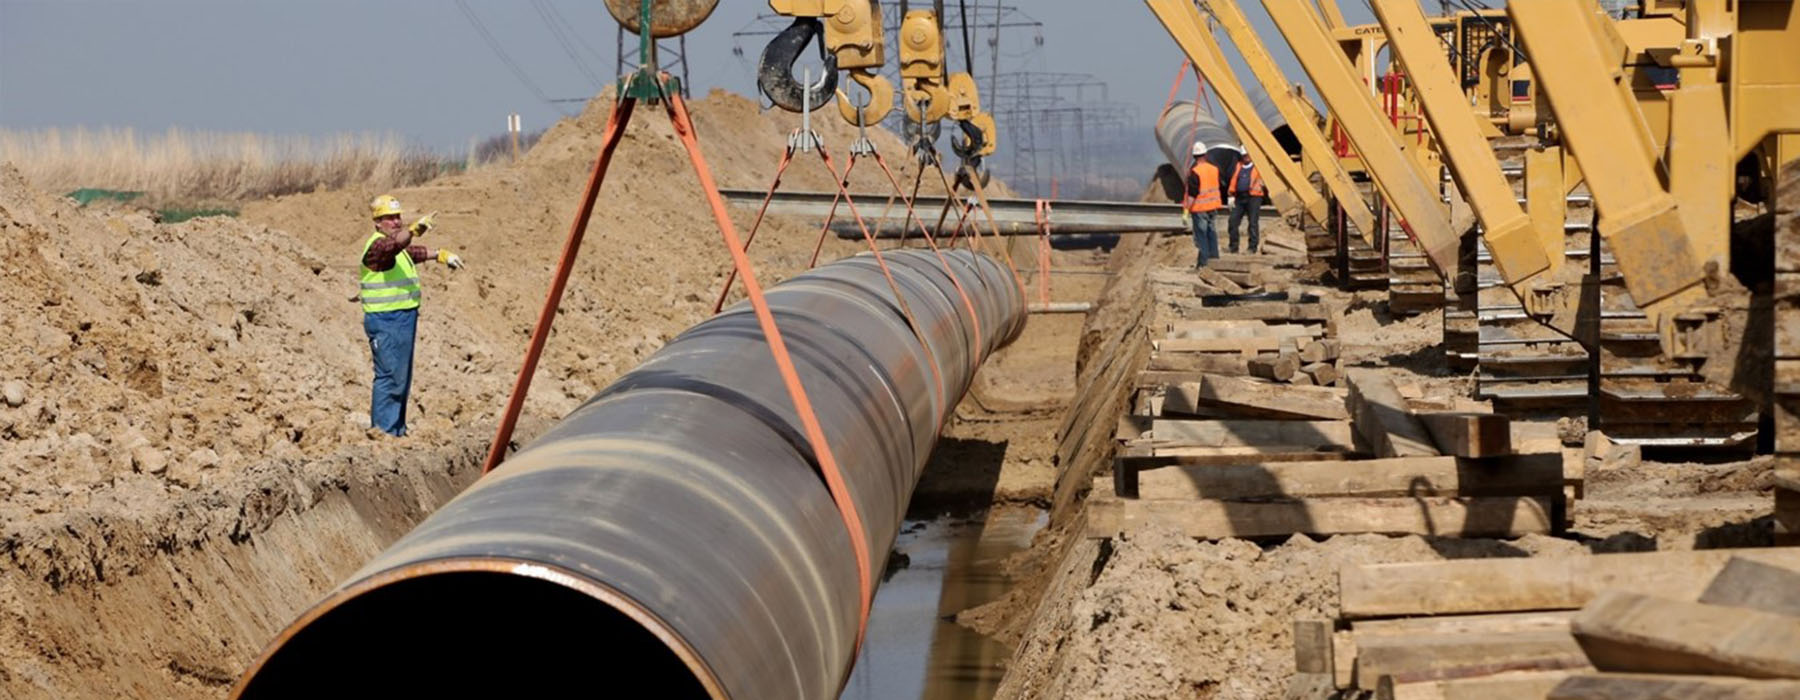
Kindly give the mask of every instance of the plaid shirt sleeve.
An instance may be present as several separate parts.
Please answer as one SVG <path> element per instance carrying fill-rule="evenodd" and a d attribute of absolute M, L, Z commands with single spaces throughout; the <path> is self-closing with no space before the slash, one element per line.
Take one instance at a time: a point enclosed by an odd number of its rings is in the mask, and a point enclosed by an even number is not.
<path fill-rule="evenodd" d="M 373 271 L 385 271 L 393 267 L 397 256 L 402 248 L 393 238 L 384 236 L 372 243 L 362 261 L 363 265 Z M 423 260 L 429 257 L 428 251 L 425 246 L 414 245 L 403 248 L 415 262 Z"/>

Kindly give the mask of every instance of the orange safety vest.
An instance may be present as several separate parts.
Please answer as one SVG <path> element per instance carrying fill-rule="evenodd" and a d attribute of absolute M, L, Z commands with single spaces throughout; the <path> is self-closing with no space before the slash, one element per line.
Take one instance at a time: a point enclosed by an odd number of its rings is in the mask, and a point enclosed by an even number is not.
<path fill-rule="evenodd" d="M 1251 188 L 1249 195 L 1260 197 L 1266 194 L 1264 183 L 1259 170 L 1252 169 Z M 1242 162 L 1235 164 L 1233 172 L 1229 181 L 1231 187 L 1234 187 L 1244 166 Z"/>
<path fill-rule="evenodd" d="M 1188 205 L 1187 210 L 1191 213 L 1201 213 L 1223 209 L 1223 199 L 1220 187 L 1219 177 L 1220 173 L 1216 166 L 1203 159 L 1192 170 L 1199 180 L 1198 191 Z"/>

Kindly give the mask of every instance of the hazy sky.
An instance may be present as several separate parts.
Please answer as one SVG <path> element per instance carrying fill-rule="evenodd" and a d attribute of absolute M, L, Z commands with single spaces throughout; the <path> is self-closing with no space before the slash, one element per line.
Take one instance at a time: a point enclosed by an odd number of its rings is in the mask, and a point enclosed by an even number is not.
<path fill-rule="evenodd" d="M 305 135 L 389 130 L 437 151 L 461 151 L 471 139 L 503 132 L 507 112 L 520 112 L 527 131 L 542 128 L 560 116 L 491 49 L 457 1 L 446 0 L 0 0 L 0 127 L 123 126 L 156 132 L 170 127 Z M 1110 85 L 1110 98 L 1138 105 L 1148 134 L 1181 57 L 1172 41 L 1141 2 L 1106 0 L 1009 0 L 1042 24 L 1042 47 L 1033 28 L 1007 28 L 1001 43 L 1001 69 L 1091 74 Z M 468 1 L 466 5 L 520 70 L 548 98 L 586 98 L 615 75 L 616 26 L 597 0 Z M 747 94 L 754 92 L 752 68 L 766 37 L 732 38 L 768 6 L 760 0 L 723 0 L 712 18 L 687 36 L 696 95 L 716 87 Z M 1303 77 L 1256 0 L 1239 0 L 1295 80 Z M 1346 0 L 1342 6 L 1351 23 L 1373 21 L 1361 1 Z M 559 107 L 573 114 L 581 105 L 567 102 Z M 969 0 L 970 9 L 992 2 Z"/>

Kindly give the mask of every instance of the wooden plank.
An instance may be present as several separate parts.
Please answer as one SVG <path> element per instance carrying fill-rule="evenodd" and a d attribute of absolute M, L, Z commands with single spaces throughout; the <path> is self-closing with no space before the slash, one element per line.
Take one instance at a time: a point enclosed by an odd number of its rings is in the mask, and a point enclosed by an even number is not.
<path fill-rule="evenodd" d="M 1327 535 L 1361 533 L 1433 535 L 1475 537 L 1511 537 L 1552 532 L 1556 499 L 1542 498 L 1332 498 L 1277 502 L 1106 499 L 1092 499 L 1089 503 L 1087 537 L 1102 538 L 1133 532 L 1152 522 L 1175 528 L 1189 537 L 1212 539 L 1231 537 L 1264 537 L 1303 534 Z"/>
<path fill-rule="evenodd" d="M 1267 324 L 1257 321 L 1233 321 L 1184 320 L 1169 322 L 1167 338 L 1214 338 L 1270 336 L 1282 338 L 1317 338 L 1324 333 L 1323 326 L 1295 324 Z"/>
<path fill-rule="evenodd" d="M 1387 636 L 1377 636 L 1358 640 L 1354 686 L 1373 690 L 1378 679 L 1389 678 L 1397 684 L 1487 676 L 1508 671 L 1537 671 L 1591 668 L 1581 647 L 1567 630 L 1528 630 L 1502 633 Z"/>
<path fill-rule="evenodd" d="M 1439 453 L 1467 457 L 1489 457 L 1512 454 L 1510 419 L 1505 415 L 1486 413 L 1422 413 L 1415 415 L 1427 430 Z"/>
<path fill-rule="evenodd" d="M 1164 411 L 1175 413 L 1193 413 L 1204 407 L 1229 408 L 1248 417 L 1287 418 L 1307 420 L 1334 420 L 1350 418 L 1341 391 L 1329 388 L 1276 385 L 1236 378 L 1208 375 L 1200 383 L 1187 383 L 1166 387 Z"/>
<path fill-rule="evenodd" d="M 1196 270 L 1196 274 L 1204 282 L 1228 294 L 1241 294 L 1245 289 L 1236 282 L 1221 275 L 1215 271 L 1203 267 Z"/>
<path fill-rule="evenodd" d="M 1329 362 L 1315 361 L 1300 368 L 1301 372 L 1312 379 L 1313 383 L 1321 386 L 1330 385 L 1337 381 L 1339 374 L 1337 368 Z"/>
<path fill-rule="evenodd" d="M 1800 678 L 1800 618 L 1741 608 L 1728 607 L 1627 592 L 1605 591 L 1589 602 L 1571 622 L 1572 631 L 1595 667 L 1606 672 L 1725 675 L 1758 678 Z"/>
<path fill-rule="evenodd" d="M 1295 666 L 1297 672 L 1305 674 L 1317 674 L 1329 676 L 1335 674 L 1332 644 L 1333 624 L 1327 620 L 1295 620 L 1294 625 L 1294 634 Z"/>
<path fill-rule="evenodd" d="M 1481 677 L 1454 679 L 1394 685 L 1393 700 L 1541 700 L 1562 681 L 1580 672 L 1572 670 L 1516 671 Z"/>
<path fill-rule="evenodd" d="M 1276 355 L 1260 355 L 1247 361 L 1252 376 L 1277 381 L 1288 381 L 1299 371 L 1299 362 L 1296 355 L 1289 353 L 1284 353 Z"/>
<path fill-rule="evenodd" d="M 1166 352 L 1153 354 L 1148 365 L 1148 370 L 1175 372 L 1195 372 L 1231 376 L 1245 376 L 1249 374 L 1247 362 L 1242 356 L 1196 353 L 1173 353 Z M 1189 381 L 1199 381 L 1198 377 Z"/>
<path fill-rule="evenodd" d="M 1351 369 L 1346 372 L 1345 379 L 1349 389 L 1348 402 L 1355 430 L 1366 440 L 1375 454 L 1382 457 L 1400 457 L 1429 456 L 1439 454 L 1428 431 L 1406 407 L 1406 403 L 1390 378 L 1378 371 L 1363 369 Z"/>
<path fill-rule="evenodd" d="M 1350 625 L 1355 638 L 1390 635 L 1397 636 L 1459 634 L 1486 634 L 1532 630 L 1554 630 L 1568 632 L 1571 618 L 1577 613 L 1571 610 L 1401 618 L 1376 620 L 1357 620 Z"/>
<path fill-rule="evenodd" d="M 1160 353 L 1187 352 L 1234 352 L 1252 356 L 1261 352 L 1274 352 L 1281 348 L 1283 339 L 1271 336 L 1211 338 L 1169 338 L 1152 341 L 1154 350 Z"/>
<path fill-rule="evenodd" d="M 1535 610 L 1567 610 L 1580 608 L 1602 590 L 1614 589 L 1656 594 L 1695 600 L 1733 555 L 1784 567 L 1800 567 L 1800 548 L 1766 548 L 1602 554 L 1582 557 L 1472 560 L 1386 564 L 1346 565 L 1339 570 L 1340 616 L 1347 619 L 1425 615 L 1446 615 Z"/>
<path fill-rule="evenodd" d="M 1130 441 L 1139 439 L 1151 433 L 1155 419 L 1149 416 L 1125 415 L 1120 416 L 1116 424 L 1114 438 L 1120 441 Z"/>
<path fill-rule="evenodd" d="M 1216 461 L 1212 464 L 1253 464 L 1265 461 L 1341 461 L 1356 453 L 1349 449 L 1336 447 L 1292 446 L 1273 445 L 1253 446 L 1206 447 L 1202 446 L 1162 445 L 1153 440 L 1140 440 L 1124 443 L 1131 455 L 1192 458 L 1226 457 Z M 1269 459 L 1259 459 L 1265 456 Z"/>
<path fill-rule="evenodd" d="M 1547 700 L 1783 700 L 1800 696 L 1800 681 L 1786 680 L 1753 680 L 1741 678 L 1724 677 L 1597 673 L 1593 674 L 1575 674 L 1561 682 L 1545 696 Z"/>
<path fill-rule="evenodd" d="M 1340 346 L 1338 341 L 1334 339 L 1323 339 L 1308 343 L 1301 347 L 1300 352 L 1302 361 L 1308 363 L 1325 362 L 1337 359 L 1340 355 Z"/>
<path fill-rule="evenodd" d="M 1273 301 L 1242 303 L 1216 307 L 1205 307 L 1198 312 L 1205 314 L 1207 318 L 1219 320 L 1308 321 L 1326 322 L 1329 317 L 1329 312 L 1322 304 L 1314 303 L 1307 304 Z"/>
<path fill-rule="evenodd" d="M 1495 468 L 1472 460 L 1445 456 L 1364 460 L 1355 461 L 1287 462 L 1226 466 L 1175 466 L 1138 471 L 1137 497 L 1148 499 L 1206 499 L 1223 500 L 1341 496 L 1377 497 L 1560 496 L 1562 492 L 1560 455 Z"/>
<path fill-rule="evenodd" d="M 1355 447 L 1349 423 L 1344 421 L 1219 420 L 1183 420 L 1157 418 L 1148 425 L 1148 435 L 1156 441 L 1176 445 L 1214 447 L 1241 446 L 1283 446 L 1334 447 L 1349 451 Z"/>
<path fill-rule="evenodd" d="M 1141 462 L 1143 470 L 1169 466 L 1210 466 L 1252 464 L 1269 462 L 1322 461 L 1355 461 L 1371 458 L 1367 453 L 1347 451 L 1335 447 L 1275 446 L 1242 447 L 1158 447 L 1153 443 L 1140 441 L 1132 443 L 1124 443 L 1114 460 L 1124 460 L 1135 471 Z"/>
<path fill-rule="evenodd" d="M 1734 556 L 1711 582 L 1699 598 L 1700 603 L 1752 609 L 1776 614 L 1800 617 L 1800 570 L 1786 568 Z"/>

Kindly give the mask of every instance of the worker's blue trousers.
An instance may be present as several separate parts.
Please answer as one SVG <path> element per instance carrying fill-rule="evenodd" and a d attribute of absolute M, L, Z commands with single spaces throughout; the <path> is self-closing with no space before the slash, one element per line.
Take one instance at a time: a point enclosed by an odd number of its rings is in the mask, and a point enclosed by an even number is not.
<path fill-rule="evenodd" d="M 1209 260 L 1220 257 L 1217 234 L 1212 212 L 1191 213 L 1194 242 L 1197 250 L 1197 255 L 1195 267 L 1204 267 Z"/>
<path fill-rule="evenodd" d="M 370 414 L 372 426 L 395 436 L 404 436 L 406 432 L 406 411 L 410 387 L 418 309 L 403 310 L 364 314 L 364 325 L 370 344 L 374 368 Z"/>

